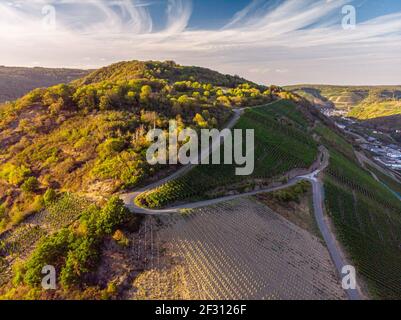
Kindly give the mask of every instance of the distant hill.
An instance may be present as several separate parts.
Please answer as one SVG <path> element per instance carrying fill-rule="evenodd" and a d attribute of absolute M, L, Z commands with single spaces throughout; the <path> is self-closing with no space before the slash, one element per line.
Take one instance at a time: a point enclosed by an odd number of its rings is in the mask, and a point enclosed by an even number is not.
<path fill-rule="evenodd" d="M 348 116 L 362 120 L 366 120 L 379 118 L 385 120 L 382 118 L 387 118 L 392 116 L 401 114 L 401 100 L 387 100 L 383 101 L 377 100 L 379 101 L 369 101 L 363 102 L 358 105 L 349 112 Z"/>
<path fill-rule="evenodd" d="M 0 66 L 0 103 L 17 99 L 35 88 L 46 87 L 61 83 L 67 83 L 87 75 L 90 71 L 73 69 L 64 69 L 40 68 L 38 67 L 34 68 L 8 67 Z"/>
<path fill-rule="evenodd" d="M 385 117 L 381 117 L 373 119 L 371 119 L 363 121 L 363 124 L 377 130 L 384 131 L 384 132 L 396 130 L 401 130 L 401 114 L 397 115 L 396 115 Z"/>
<path fill-rule="evenodd" d="M 322 106 L 321 100 L 326 104 L 323 106 L 331 106 L 337 109 L 348 112 L 348 116 L 363 120 L 391 116 L 397 114 L 401 114 L 401 86 L 340 86 L 318 85 L 298 85 L 286 87 L 286 89 L 294 92 L 304 97 L 317 106 Z"/>

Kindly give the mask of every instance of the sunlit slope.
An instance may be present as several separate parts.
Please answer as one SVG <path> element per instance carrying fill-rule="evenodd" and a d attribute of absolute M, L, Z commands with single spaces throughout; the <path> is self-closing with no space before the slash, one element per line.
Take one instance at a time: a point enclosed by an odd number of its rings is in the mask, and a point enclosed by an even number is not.
<path fill-rule="evenodd" d="M 380 102 L 373 103 L 363 103 L 359 105 L 354 108 L 349 112 L 348 116 L 359 119 L 364 120 L 374 119 L 376 118 L 387 117 L 396 115 L 401 114 L 401 101 L 388 101 Z"/>
<path fill-rule="evenodd" d="M 138 205 L 154 208 L 161 207 L 180 201 L 192 199 L 208 199 L 223 195 L 231 191 L 243 191 L 255 188 L 256 180 L 265 181 L 270 181 L 274 178 L 280 179 L 283 174 L 295 168 L 309 168 L 317 157 L 317 146 L 312 137 L 308 132 L 309 124 L 306 118 L 293 102 L 282 100 L 264 107 L 247 110 L 236 125 L 234 129 L 255 129 L 255 170 L 251 176 L 235 176 L 235 165 L 202 165 L 198 166 L 187 174 L 158 188 L 140 196 L 137 200 Z"/>
<path fill-rule="evenodd" d="M 304 97 L 312 103 L 319 105 L 318 101 L 326 102 L 327 106 L 331 105 L 337 109 L 348 112 L 348 116 L 363 120 L 391 116 L 396 115 L 401 113 L 401 86 L 338 86 L 316 85 L 300 85 L 298 86 L 291 86 L 286 88 Z"/>

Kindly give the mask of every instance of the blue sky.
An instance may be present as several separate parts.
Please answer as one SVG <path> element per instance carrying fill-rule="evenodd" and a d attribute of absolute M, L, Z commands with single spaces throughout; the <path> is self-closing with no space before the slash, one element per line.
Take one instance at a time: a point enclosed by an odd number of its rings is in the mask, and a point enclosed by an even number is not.
<path fill-rule="evenodd" d="M 230 20 L 235 13 L 244 8 L 252 2 L 252 0 L 194 0 L 194 10 L 192 18 L 189 22 L 189 26 L 197 28 L 198 27 L 206 28 L 210 26 L 217 27 L 221 27 Z M 358 10 L 358 18 L 361 22 L 376 17 L 394 12 L 401 11 L 401 1 L 395 0 L 360 0 L 358 1 L 352 1 L 352 2 Z M 280 2 L 281 1 L 269 0 L 264 1 L 268 3 Z"/>
<path fill-rule="evenodd" d="M 401 84 L 401 29 L 401 1 L 397 0 L 85 0 L 0 0 L 0 37 L 2 45 L 0 52 L 0 65 L 94 68 L 123 60 L 174 60 L 181 64 L 206 66 L 225 73 L 238 74 L 256 82 L 267 84 L 323 83 L 336 84 Z M 348 11 L 342 11 L 350 6 L 356 10 L 356 28 L 344 28 L 342 22 Z"/>

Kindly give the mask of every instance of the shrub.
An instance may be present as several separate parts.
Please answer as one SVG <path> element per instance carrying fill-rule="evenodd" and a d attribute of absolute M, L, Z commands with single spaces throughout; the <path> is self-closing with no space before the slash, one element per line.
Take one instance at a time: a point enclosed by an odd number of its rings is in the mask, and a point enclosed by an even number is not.
<path fill-rule="evenodd" d="M 273 193 L 273 197 L 280 201 L 286 202 L 290 202 L 294 201 L 299 202 L 301 196 L 307 192 L 310 186 L 308 182 L 303 181 L 296 184 L 296 185 L 284 190 L 278 191 Z"/>
<path fill-rule="evenodd" d="M 1 204 L 0 202 L 0 219 L 1 221 L 4 217 L 5 219 L 6 213 L 6 208 L 5 204 Z"/>
<path fill-rule="evenodd" d="M 2 167 L 2 168 L 0 172 L 0 178 L 1 178 L 9 182 L 10 184 L 17 185 L 21 184 L 31 173 L 30 169 L 22 165 L 23 166 L 18 166 L 8 163 Z"/>
<path fill-rule="evenodd" d="M 38 212 L 42 210 L 44 208 L 45 202 L 44 204 L 44 199 L 42 195 L 36 195 L 33 202 L 32 203 L 30 207 L 32 213 Z"/>
<path fill-rule="evenodd" d="M 129 240 L 125 234 L 120 230 L 118 230 L 114 233 L 113 238 L 119 245 L 125 247 L 129 246 L 130 241 Z"/>
<path fill-rule="evenodd" d="M 108 139 L 100 145 L 99 144 L 98 150 L 100 157 L 104 158 L 120 152 L 123 151 L 126 146 L 126 142 L 124 139 L 118 138 L 111 138 L 109 139 Z"/>
<path fill-rule="evenodd" d="M 55 190 L 51 188 L 50 188 L 48 189 L 47 189 L 43 197 L 44 202 L 46 206 L 49 205 L 54 202 L 57 198 L 57 194 Z"/>
<path fill-rule="evenodd" d="M 148 85 L 144 85 L 141 89 L 140 98 L 142 102 L 146 103 L 150 97 L 152 93 L 152 88 Z"/>
<path fill-rule="evenodd" d="M 84 237 L 78 241 L 74 245 L 74 249 L 68 252 L 66 263 L 61 272 L 60 277 L 60 282 L 64 288 L 69 288 L 70 286 L 79 284 L 81 276 L 86 273 L 90 271 L 95 264 L 99 256 L 98 247 L 98 243 L 97 239 L 93 239 L 88 237 Z"/>
<path fill-rule="evenodd" d="M 113 106 L 112 105 L 112 101 L 110 97 L 108 96 L 102 96 L 100 99 L 99 105 L 99 109 L 104 111 L 105 110 L 111 110 Z"/>
<path fill-rule="evenodd" d="M 13 265 L 12 268 L 14 276 L 12 281 L 14 285 L 18 285 L 22 283 L 24 279 L 24 273 L 26 272 L 25 265 L 21 260 L 17 260 Z"/>
<path fill-rule="evenodd" d="M 100 216 L 97 222 L 97 234 L 104 234 L 111 235 L 115 227 L 122 224 L 127 218 L 129 214 L 128 209 L 124 205 L 122 200 L 115 196 L 111 198 L 104 208 L 100 211 Z"/>
<path fill-rule="evenodd" d="M 202 128 L 206 128 L 208 124 L 207 121 L 205 121 L 204 117 L 200 114 L 196 114 L 193 120 L 193 122 L 195 122 L 198 126 Z"/>
<path fill-rule="evenodd" d="M 37 179 L 34 177 L 29 177 L 22 185 L 21 187 L 23 191 L 28 192 L 35 192 L 37 191 L 39 187 L 39 183 Z"/>

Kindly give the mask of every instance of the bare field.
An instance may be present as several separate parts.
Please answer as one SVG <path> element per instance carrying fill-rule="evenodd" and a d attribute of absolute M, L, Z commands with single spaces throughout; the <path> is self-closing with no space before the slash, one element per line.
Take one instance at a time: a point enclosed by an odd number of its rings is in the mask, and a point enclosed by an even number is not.
<path fill-rule="evenodd" d="M 342 289 L 327 250 L 316 237 L 283 218 L 264 205 L 252 199 L 242 199 L 210 207 L 194 210 L 189 215 L 183 216 L 179 215 L 162 217 L 163 227 L 151 217 L 147 223 L 154 223 L 154 228 L 148 228 L 148 246 L 153 254 L 147 269 L 136 278 L 133 284 L 133 299 L 215 299 L 219 300 L 236 299 L 244 300 L 253 299 L 293 299 L 297 300 L 312 299 L 345 299 L 346 295 Z"/>

